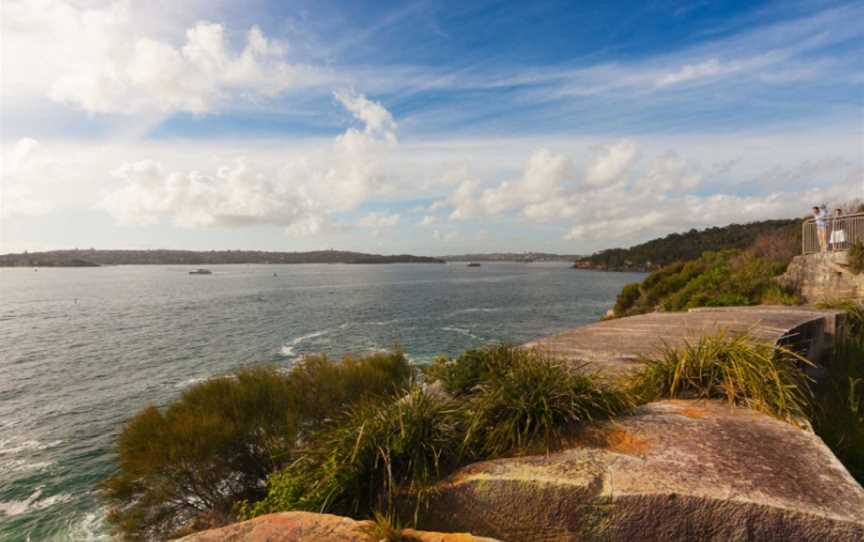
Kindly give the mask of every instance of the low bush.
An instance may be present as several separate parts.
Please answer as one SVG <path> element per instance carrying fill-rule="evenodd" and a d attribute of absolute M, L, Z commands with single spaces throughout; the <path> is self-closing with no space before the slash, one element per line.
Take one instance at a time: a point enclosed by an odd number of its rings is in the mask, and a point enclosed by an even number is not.
<path fill-rule="evenodd" d="M 333 513 L 355 517 L 368 517 L 375 511 L 394 511 L 396 493 L 420 495 L 429 484 L 458 464 L 458 453 L 463 433 L 461 414 L 451 399 L 429 393 L 419 387 L 414 387 L 405 395 L 360 402 L 349 409 L 345 414 L 311 437 L 298 460 L 268 480 L 268 494 L 265 499 L 245 508 L 244 513 L 249 516 L 284 510 L 306 510 Z"/>
<path fill-rule="evenodd" d="M 641 295 L 640 283 L 632 283 L 624 286 L 624 287 L 617 297 L 613 312 L 617 316 L 621 316 L 627 313 L 639 299 Z"/>
<path fill-rule="evenodd" d="M 785 271 L 789 261 L 755 255 L 761 251 L 730 251 L 706 252 L 697 260 L 672 264 L 649 275 L 637 289 L 626 285 L 627 292 L 622 291 L 614 310 L 615 316 L 626 316 L 654 311 L 659 308 L 665 311 L 680 311 L 698 307 L 768 304 L 799 304 L 801 299 L 779 285 L 773 278 Z"/>
<path fill-rule="evenodd" d="M 322 357 L 307 358 L 286 374 L 274 367 L 248 368 L 192 386 L 164 408 L 147 407 L 132 418 L 121 431 L 116 442 L 118 472 L 103 482 L 103 493 L 110 507 L 109 521 L 123 538 L 135 540 L 166 539 L 185 530 L 217 526 L 235 519 L 235 501 L 255 501 L 265 496 L 267 477 L 296 459 L 295 449 L 315 431 L 355 402 L 391 394 L 406 387 L 411 379 L 411 366 L 399 350 L 360 358 L 349 356 L 337 363 Z"/>
<path fill-rule="evenodd" d="M 747 335 L 729 335 L 722 333 L 708 335 L 678 348 L 668 348 L 656 359 L 643 359 L 647 367 L 634 379 L 631 391 L 641 403 L 667 398 L 710 399 L 724 399 L 730 403 L 745 406 L 793 422 L 805 417 L 812 397 L 808 379 L 800 365 L 810 363 L 794 353 L 754 339 Z"/>
<path fill-rule="evenodd" d="M 231 520 L 234 500 L 260 497 L 262 485 L 269 473 L 282 466 L 288 457 L 296 434 L 297 419 L 291 409 L 287 380 L 272 367 L 240 370 L 229 378 L 217 378 L 190 388 L 164 410 L 150 406 L 131 419 L 122 430 L 116 444 L 119 472 L 104 482 L 104 493 L 111 506 L 109 520 L 129 539 L 165 539 L 184 527 L 203 528 L 221 524 Z"/>
<path fill-rule="evenodd" d="M 501 370 L 492 372 L 469 399 L 467 416 L 471 421 L 465 439 L 466 448 L 475 456 L 484 458 L 499 456 L 507 453 L 536 450 L 548 451 L 558 446 L 566 432 L 577 424 L 608 418 L 625 410 L 631 405 L 624 393 L 610 387 L 600 385 L 591 378 L 540 352 L 522 349 L 511 349 L 507 352 L 508 364 L 493 364 Z M 501 353 L 500 349 L 491 352 Z"/>
<path fill-rule="evenodd" d="M 303 357 L 292 369 L 288 378 L 292 400 L 292 407 L 306 428 L 315 429 L 352 402 L 367 396 L 390 396 L 397 390 L 405 389 L 412 379 L 413 369 L 398 346 L 391 352 L 374 353 L 361 357 L 346 355 L 340 360 L 332 360 L 323 355 Z"/>
<path fill-rule="evenodd" d="M 471 394 L 480 383 L 488 380 L 492 374 L 499 373 L 503 371 L 512 364 L 514 359 L 522 355 L 521 350 L 515 347 L 507 345 L 492 345 L 473 349 L 466 351 L 454 359 L 444 356 L 437 358 L 432 365 L 426 368 L 424 373 L 428 381 L 439 381 L 447 393 L 456 397 L 461 397 Z"/>

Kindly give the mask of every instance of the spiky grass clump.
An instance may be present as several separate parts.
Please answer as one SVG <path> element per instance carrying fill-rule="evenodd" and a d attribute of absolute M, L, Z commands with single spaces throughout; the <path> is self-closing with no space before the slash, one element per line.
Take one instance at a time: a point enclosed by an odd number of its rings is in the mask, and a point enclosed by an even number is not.
<path fill-rule="evenodd" d="M 301 509 L 367 518 L 376 510 L 394 511 L 396 494 L 421 495 L 427 487 L 456 465 L 459 446 L 462 434 L 460 413 L 451 400 L 430 394 L 416 386 L 407 395 L 362 402 L 350 408 L 346 414 L 312 437 L 300 460 L 268 480 L 268 497 L 246 512 L 252 515 L 282 510 Z"/>
<path fill-rule="evenodd" d="M 719 332 L 712 335 L 706 335 L 694 342 L 689 342 L 678 348 L 667 347 L 658 359 L 643 359 L 647 367 L 636 377 L 632 390 L 642 403 L 667 398 L 709 398 L 724 399 L 730 403 L 745 406 L 792 422 L 805 416 L 811 396 L 808 379 L 799 364 L 810 364 L 807 360 L 787 350 L 755 339 L 748 334 L 736 335 Z"/>
<path fill-rule="evenodd" d="M 466 351 L 454 359 L 444 356 L 437 358 L 433 364 L 425 370 L 425 375 L 428 381 L 440 381 L 447 393 L 455 397 L 464 397 L 474 392 L 479 384 L 488 380 L 491 375 L 503 372 L 513 361 L 517 357 L 521 355 L 520 349 L 506 344 L 500 344 L 473 349 Z"/>
<path fill-rule="evenodd" d="M 491 363 L 495 368 L 469 398 L 468 416 L 471 421 L 465 439 L 466 448 L 473 454 L 480 457 L 494 457 L 514 452 L 542 450 L 547 451 L 560 445 L 565 434 L 577 424 L 608 418 L 628 408 L 631 404 L 623 392 L 601 385 L 591 378 L 576 372 L 570 367 L 539 351 L 516 348 L 500 348 L 490 352 L 507 359 L 507 364 Z"/>

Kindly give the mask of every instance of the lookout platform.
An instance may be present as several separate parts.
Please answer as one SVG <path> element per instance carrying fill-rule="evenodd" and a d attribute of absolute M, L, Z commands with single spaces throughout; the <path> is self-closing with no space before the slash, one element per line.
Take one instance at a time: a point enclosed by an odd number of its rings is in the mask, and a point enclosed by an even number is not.
<path fill-rule="evenodd" d="M 731 334 L 750 333 L 754 338 L 788 347 L 810 359 L 818 360 L 830 346 L 839 326 L 843 325 L 844 312 L 801 307 L 765 306 L 692 309 L 688 312 L 670 313 L 658 312 L 597 322 L 527 343 L 526 347 L 537 348 L 576 364 L 584 364 L 586 371 L 610 378 L 625 376 L 641 367 L 643 357 L 659 354 L 665 346 L 678 347 L 687 342 L 693 342 L 702 336 L 723 330 Z"/>

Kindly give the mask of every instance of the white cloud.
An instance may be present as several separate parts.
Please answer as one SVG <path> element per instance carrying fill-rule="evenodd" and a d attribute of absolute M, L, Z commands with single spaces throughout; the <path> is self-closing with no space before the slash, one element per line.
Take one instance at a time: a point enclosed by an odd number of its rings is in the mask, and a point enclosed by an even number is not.
<path fill-rule="evenodd" d="M 626 140 L 603 146 L 597 151 L 597 155 L 587 167 L 584 182 L 586 186 L 594 188 L 601 187 L 620 181 L 633 165 L 637 157 L 636 145 L 631 141 Z"/>
<path fill-rule="evenodd" d="M 418 224 L 422 226 L 425 226 L 434 225 L 438 223 L 438 219 L 436 216 L 430 215 L 425 215 Z"/>
<path fill-rule="evenodd" d="M 400 220 L 400 216 L 398 213 L 390 214 L 378 212 L 372 212 L 361 218 L 358 222 L 360 226 L 370 229 L 374 237 L 378 237 L 385 232 L 390 230 L 396 226 Z"/>
<path fill-rule="evenodd" d="M 573 176 L 572 165 L 568 157 L 541 149 L 532 154 L 525 166 L 521 177 L 512 181 L 505 181 L 495 187 L 481 190 L 480 185 L 476 180 L 468 179 L 459 184 L 446 202 L 454 208 L 450 215 L 451 220 L 462 220 L 485 216 L 496 216 L 528 205 L 539 204 L 558 197 L 563 190 L 562 183 Z"/>
<path fill-rule="evenodd" d="M 384 167 L 385 158 L 395 139 L 393 132 L 378 125 L 377 129 L 361 131 L 350 128 L 318 154 L 292 160 L 278 168 L 255 167 L 242 158 L 220 167 L 213 174 L 196 171 L 167 171 L 161 163 L 151 160 L 143 160 L 124 164 L 112 173 L 124 186 L 107 194 L 98 205 L 123 224 L 146 224 L 158 222 L 166 218 L 183 227 L 232 227 L 261 224 L 284 226 L 290 235 L 299 236 L 316 234 L 329 227 L 329 216 L 334 213 L 353 209 L 373 195 L 388 192 Z M 383 219 L 377 227 L 382 229 L 397 214 Z M 361 108 L 353 113 L 362 121 L 366 119 Z M 354 97 L 359 101 L 366 98 Z"/>
<path fill-rule="evenodd" d="M 684 160 L 674 151 L 668 151 L 652 161 L 647 172 L 638 182 L 638 187 L 645 190 L 656 191 L 664 193 L 669 192 L 691 190 L 699 186 L 702 181 L 702 174 Z"/>
<path fill-rule="evenodd" d="M 358 119 L 365 123 L 365 133 L 374 137 L 382 137 L 391 143 L 396 141 L 395 132 L 397 125 L 390 113 L 379 103 L 368 100 L 365 96 L 346 91 L 339 91 L 333 94 L 339 102 Z"/>
<path fill-rule="evenodd" d="M 44 151 L 36 140 L 29 138 L 22 138 L 16 142 L 10 151 L 4 157 L 2 167 L 0 167 L 0 217 L 5 219 L 16 216 L 46 214 L 54 208 L 53 203 L 36 191 L 35 185 L 41 185 L 50 180 L 56 173 L 59 166 L 58 162 Z"/>
<path fill-rule="evenodd" d="M 241 46 L 235 49 L 229 42 L 223 24 L 200 21 L 186 30 L 181 42 L 175 45 L 170 39 L 143 35 L 129 2 L 117 2 L 87 8 L 62 0 L 10 0 L 3 5 L 2 29 L 4 36 L 4 93 L 14 99 L 27 99 L 27 94 L 46 95 L 53 100 L 93 113 L 128 114 L 185 112 L 208 113 L 235 101 L 254 101 L 275 96 L 291 89 L 318 85 L 328 78 L 323 71 L 285 60 L 286 44 L 269 39 L 257 26 L 250 27 Z"/>

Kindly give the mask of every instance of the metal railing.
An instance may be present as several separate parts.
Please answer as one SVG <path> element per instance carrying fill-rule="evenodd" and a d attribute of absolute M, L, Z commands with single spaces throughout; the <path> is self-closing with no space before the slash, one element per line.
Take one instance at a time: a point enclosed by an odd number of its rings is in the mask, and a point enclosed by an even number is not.
<path fill-rule="evenodd" d="M 809 217 L 802 225 L 802 254 L 808 254 L 822 252 L 843 251 L 848 250 L 851 245 L 856 242 L 864 242 L 864 213 L 852 213 L 838 216 L 833 215 L 826 218 L 824 227 L 818 227 L 814 219 Z"/>

